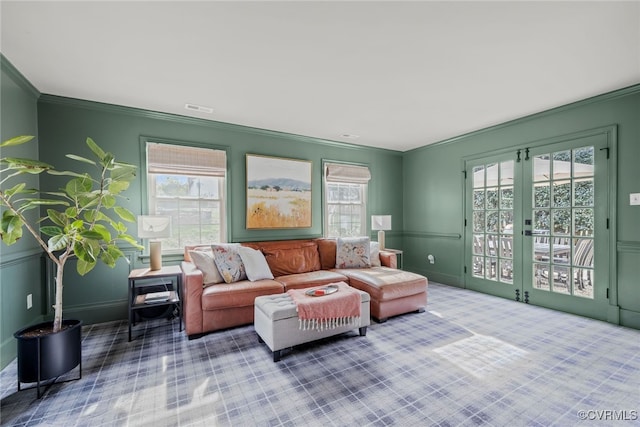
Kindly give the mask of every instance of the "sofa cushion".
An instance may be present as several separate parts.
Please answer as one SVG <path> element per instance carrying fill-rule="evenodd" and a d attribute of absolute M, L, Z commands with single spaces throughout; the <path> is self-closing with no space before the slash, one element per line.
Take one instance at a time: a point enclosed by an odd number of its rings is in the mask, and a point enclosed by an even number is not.
<path fill-rule="evenodd" d="M 320 238 L 316 240 L 321 263 L 321 269 L 326 270 L 335 268 L 336 262 L 336 240 L 329 238 Z"/>
<path fill-rule="evenodd" d="M 264 279 L 273 279 L 274 277 L 270 270 L 265 258 L 265 257 L 261 251 L 248 247 L 241 246 L 237 249 L 244 265 L 247 277 L 250 281 L 254 281 Z"/>
<path fill-rule="evenodd" d="M 238 251 L 240 244 L 214 244 L 212 247 L 213 257 L 220 274 L 226 283 L 236 282 L 247 278 L 244 266 Z"/>
<path fill-rule="evenodd" d="M 292 289 L 299 289 L 325 285 L 331 283 L 343 281 L 348 283 L 348 278 L 340 273 L 326 270 L 318 270 L 318 271 L 281 276 L 276 277 L 277 281 L 283 284 L 285 291 Z"/>
<path fill-rule="evenodd" d="M 320 270 L 320 259 L 316 242 L 307 242 L 289 247 L 263 247 L 262 250 L 273 275 L 277 277 L 285 275 L 310 272 Z"/>
<path fill-rule="evenodd" d="M 363 269 L 336 269 L 335 272 L 342 274 L 348 277 L 350 286 L 368 292 L 375 301 L 383 301 L 392 300 L 421 293 L 425 293 L 427 289 L 427 281 L 425 277 L 411 272 L 384 267 L 372 267 Z"/>
<path fill-rule="evenodd" d="M 206 285 L 215 284 L 224 282 L 224 280 L 220 274 L 214 261 L 213 252 L 210 246 L 203 250 L 197 250 L 189 251 L 190 258 L 193 263 L 203 274 L 203 284 Z"/>
<path fill-rule="evenodd" d="M 202 309 L 206 311 L 209 310 L 214 310 L 253 306 L 256 296 L 280 293 L 284 292 L 283 285 L 273 280 L 267 279 L 253 282 L 244 280 L 229 284 L 221 284 L 205 288 L 202 297 Z"/>
<path fill-rule="evenodd" d="M 370 239 L 367 237 L 351 237 L 347 238 L 337 238 L 336 257 L 335 268 L 363 268 L 371 266 L 370 257 Z"/>

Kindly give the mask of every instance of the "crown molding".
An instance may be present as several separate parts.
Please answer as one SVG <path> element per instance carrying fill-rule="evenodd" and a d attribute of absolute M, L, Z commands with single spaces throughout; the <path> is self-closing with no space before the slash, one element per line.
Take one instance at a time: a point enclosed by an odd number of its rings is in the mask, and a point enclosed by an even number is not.
<path fill-rule="evenodd" d="M 482 129 L 470 132 L 427 145 L 403 152 L 403 154 L 414 154 L 432 148 L 452 143 L 474 136 L 524 123 L 550 115 L 580 107 L 612 100 L 635 94 L 640 92 L 640 83 L 634 85 L 584 99 L 547 110 L 522 117 Z"/>
<path fill-rule="evenodd" d="M 39 100 L 40 102 L 108 112 L 177 123 L 191 125 L 203 126 L 222 131 L 247 133 L 267 137 L 303 142 L 359 151 L 376 151 L 401 155 L 401 151 L 387 149 L 347 143 L 270 130 L 205 119 L 186 116 L 112 104 L 98 102 L 47 94 L 41 94 Z"/>
<path fill-rule="evenodd" d="M 0 69 L 5 73 L 19 86 L 23 89 L 31 93 L 37 100 L 41 95 L 41 94 L 36 87 L 32 85 L 9 60 L 0 52 Z"/>

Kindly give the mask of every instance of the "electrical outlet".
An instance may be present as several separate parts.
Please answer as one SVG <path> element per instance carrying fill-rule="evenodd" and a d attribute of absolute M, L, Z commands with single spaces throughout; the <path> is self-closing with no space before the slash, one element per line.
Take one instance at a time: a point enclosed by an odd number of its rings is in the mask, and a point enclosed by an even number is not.
<path fill-rule="evenodd" d="M 31 309 L 33 305 L 32 296 L 32 294 L 28 294 L 27 297 L 27 309 Z"/>
<path fill-rule="evenodd" d="M 640 205 L 640 193 L 630 193 L 630 205 Z"/>

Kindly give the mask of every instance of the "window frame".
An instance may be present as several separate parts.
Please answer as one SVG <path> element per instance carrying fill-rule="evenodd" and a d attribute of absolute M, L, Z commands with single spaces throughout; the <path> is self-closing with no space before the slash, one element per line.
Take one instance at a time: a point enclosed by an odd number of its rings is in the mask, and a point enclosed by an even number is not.
<path fill-rule="evenodd" d="M 148 169 L 147 145 L 153 143 L 172 145 L 183 147 L 209 149 L 223 151 L 225 154 L 225 172 L 224 181 L 221 189 L 223 193 L 220 199 L 221 206 L 220 211 L 221 216 L 220 223 L 221 243 L 229 242 L 230 234 L 229 224 L 230 212 L 230 203 L 229 199 L 230 193 L 229 164 L 229 148 L 225 146 L 216 145 L 184 140 L 177 140 L 144 136 L 140 136 L 141 180 L 141 212 L 146 215 L 150 212 L 152 193 L 153 190 L 149 187 L 152 181 L 149 176 Z M 185 248 L 177 248 L 165 249 L 163 246 L 162 255 L 182 255 Z M 144 242 L 145 251 L 148 255 L 148 242 Z"/>
<path fill-rule="evenodd" d="M 361 190 L 362 197 L 360 213 L 361 217 L 361 225 L 360 236 L 370 236 L 368 216 L 369 206 L 368 207 L 369 198 L 369 184 L 370 178 L 365 182 L 333 181 L 327 180 L 327 170 L 331 165 L 351 167 L 366 168 L 371 176 L 371 171 L 369 165 L 361 163 L 339 161 L 324 159 L 322 161 L 322 187 L 323 233 L 323 237 L 327 238 L 348 237 L 346 236 L 333 236 L 329 234 L 330 227 L 329 220 L 329 206 L 337 203 L 329 203 L 329 188 L 330 183 L 356 184 L 361 186 Z"/>

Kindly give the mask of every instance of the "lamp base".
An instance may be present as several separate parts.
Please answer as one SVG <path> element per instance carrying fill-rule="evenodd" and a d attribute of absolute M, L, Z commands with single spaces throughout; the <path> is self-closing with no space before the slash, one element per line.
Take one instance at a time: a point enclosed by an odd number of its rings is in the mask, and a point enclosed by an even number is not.
<path fill-rule="evenodd" d="M 162 269 L 162 256 L 161 241 L 149 241 L 150 249 L 150 270 L 154 271 Z"/>
<path fill-rule="evenodd" d="M 379 249 L 382 250 L 385 248 L 385 234 L 384 230 L 379 230 L 378 233 L 378 235 Z"/>

